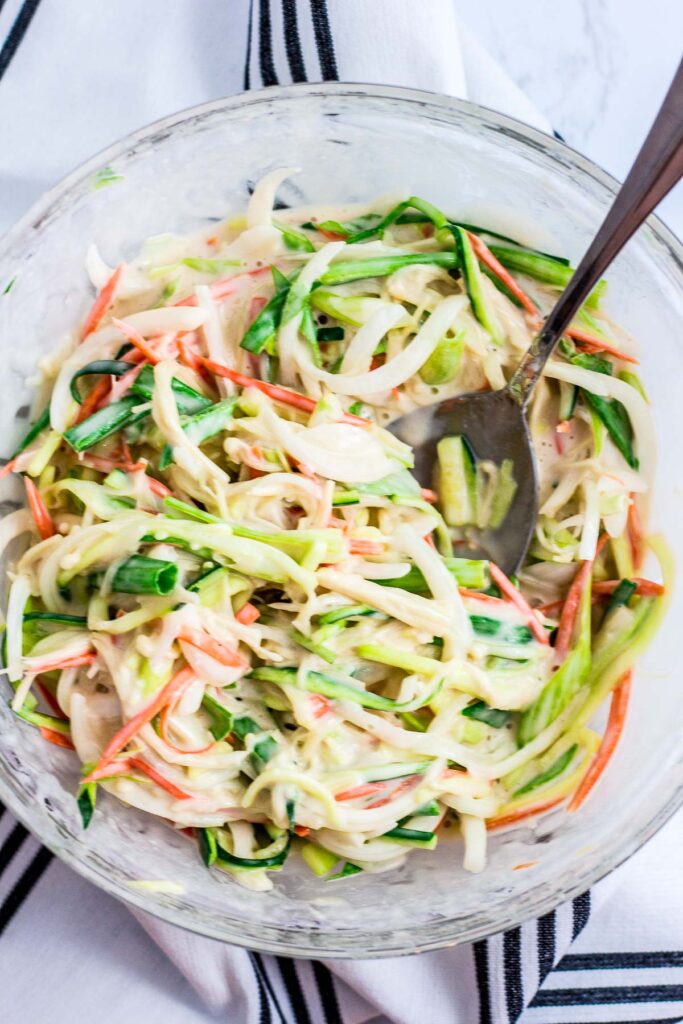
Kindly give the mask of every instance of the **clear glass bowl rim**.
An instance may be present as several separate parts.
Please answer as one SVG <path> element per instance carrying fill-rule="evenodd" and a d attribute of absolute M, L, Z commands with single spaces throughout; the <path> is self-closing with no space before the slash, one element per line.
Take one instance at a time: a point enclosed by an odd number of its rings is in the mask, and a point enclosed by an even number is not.
<path fill-rule="evenodd" d="M 74 871 L 117 899 L 176 926 L 223 942 L 285 956 L 350 959 L 408 955 L 476 941 L 549 913 L 561 903 L 577 897 L 628 859 L 683 806 L 683 784 L 673 781 L 668 790 L 663 780 L 650 819 L 622 838 L 599 863 L 585 863 L 581 870 L 575 864 L 563 874 L 558 874 L 555 887 L 535 899 L 511 900 L 506 913 L 478 914 L 476 922 L 448 918 L 420 926 L 403 947 L 387 946 L 381 933 L 369 932 L 361 939 L 363 952 L 359 952 L 359 933 L 355 931 L 353 944 L 335 943 L 326 946 L 316 931 L 317 942 L 306 941 L 307 931 L 296 932 L 268 924 L 262 935 L 245 935 L 245 922 L 227 918 L 222 930 L 156 899 L 153 894 L 124 887 L 80 858 L 78 849 L 51 845 L 42 832 L 43 814 L 38 806 L 34 813 L 16 798 L 11 786 L 0 776 L 0 798 L 11 812 Z M 0 238 L 0 259 L 25 233 L 59 217 L 62 200 L 100 168 L 114 161 L 143 141 L 197 118 L 275 101 L 332 96 L 362 102 L 364 98 L 406 103 L 418 109 L 428 107 L 445 120 L 462 115 L 477 119 L 549 157 L 569 161 L 579 178 L 590 177 L 615 196 L 620 183 L 602 168 L 565 143 L 514 118 L 475 103 L 424 90 L 362 83 L 325 82 L 271 87 L 210 101 L 161 118 L 121 138 L 75 168 L 48 191 Z M 669 228 L 654 214 L 645 222 L 678 270 L 683 272 L 683 245 Z"/>

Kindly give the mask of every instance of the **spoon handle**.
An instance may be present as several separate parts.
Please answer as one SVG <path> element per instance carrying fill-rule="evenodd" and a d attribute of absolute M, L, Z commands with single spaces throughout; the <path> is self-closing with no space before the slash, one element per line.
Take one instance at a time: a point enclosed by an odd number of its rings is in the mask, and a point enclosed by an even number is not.
<path fill-rule="evenodd" d="M 682 61 L 650 131 L 628 175 L 599 230 L 566 288 L 558 300 L 509 383 L 507 388 L 521 405 L 526 404 L 549 356 L 580 307 L 611 262 L 651 212 L 683 175 L 683 65 Z"/>

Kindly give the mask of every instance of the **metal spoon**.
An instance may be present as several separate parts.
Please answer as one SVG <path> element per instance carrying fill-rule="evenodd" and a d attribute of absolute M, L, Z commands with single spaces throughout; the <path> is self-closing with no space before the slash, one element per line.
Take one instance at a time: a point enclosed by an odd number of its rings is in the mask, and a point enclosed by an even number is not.
<path fill-rule="evenodd" d="M 497 530 L 473 531 L 473 541 L 456 552 L 470 557 L 489 557 L 509 574 L 517 571 L 525 558 L 539 511 L 536 465 L 526 415 L 528 403 L 547 361 L 566 328 L 616 255 L 665 195 L 683 175 L 683 65 L 682 61 L 655 121 L 615 201 L 565 291 L 561 295 L 506 387 L 497 391 L 465 395 L 414 411 L 390 423 L 388 428 L 404 442 L 415 445 L 415 475 L 424 486 L 431 487 L 437 442 L 446 435 L 465 435 L 476 457 L 500 464 L 504 458 L 512 459 L 517 490 L 507 516 Z"/>

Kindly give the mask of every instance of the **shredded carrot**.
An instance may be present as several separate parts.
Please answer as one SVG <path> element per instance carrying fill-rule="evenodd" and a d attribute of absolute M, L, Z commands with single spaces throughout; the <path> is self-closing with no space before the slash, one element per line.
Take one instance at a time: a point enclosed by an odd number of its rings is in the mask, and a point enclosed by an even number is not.
<path fill-rule="evenodd" d="M 0 470 L 0 479 L 1 479 L 9 475 L 15 471 L 18 459 L 15 457 L 7 462 Z"/>
<path fill-rule="evenodd" d="M 401 795 L 412 788 L 419 780 L 422 776 L 414 775 L 406 778 L 402 779 L 389 795 L 366 805 L 366 809 L 374 809 L 388 804 Z"/>
<path fill-rule="evenodd" d="M 140 729 L 154 718 L 169 703 L 176 701 L 194 680 L 195 676 L 194 672 L 190 667 L 186 666 L 174 675 L 169 682 L 162 687 L 151 701 L 140 711 L 131 718 L 125 724 L 108 742 L 94 770 L 96 772 L 107 766 L 119 752 L 123 750 Z M 95 781 L 92 777 L 94 773 L 90 773 L 84 782 Z"/>
<path fill-rule="evenodd" d="M 327 698 L 319 694 L 311 694 L 309 698 L 313 711 L 313 717 L 317 719 L 330 712 L 331 708 L 331 703 Z"/>
<path fill-rule="evenodd" d="M 421 499 L 432 504 L 438 502 L 438 496 L 436 492 L 430 489 L 426 488 L 421 488 Z"/>
<path fill-rule="evenodd" d="M 351 554 L 358 555 L 382 555 L 385 549 L 385 543 L 365 538 L 349 538 L 349 550 Z"/>
<path fill-rule="evenodd" d="M 366 796 L 373 795 L 386 787 L 386 783 L 382 782 L 370 783 L 362 784 L 340 792 L 335 795 L 335 800 L 339 802 L 353 800 Z"/>
<path fill-rule="evenodd" d="M 47 655 L 41 657 L 32 665 L 29 659 L 28 664 L 36 671 L 43 673 L 48 673 L 52 671 L 59 671 L 71 668 L 87 666 L 93 664 L 97 656 L 95 652 L 90 651 L 85 653 L 64 658 L 58 656 L 51 661 Z"/>
<path fill-rule="evenodd" d="M 316 226 L 316 230 L 321 234 L 327 239 L 331 241 L 345 241 L 348 236 L 344 234 L 326 229 L 325 229 L 320 226 Z"/>
<path fill-rule="evenodd" d="M 530 629 L 538 641 L 543 644 L 549 644 L 548 635 L 540 621 L 537 612 L 533 610 L 521 593 L 495 563 L 489 562 L 490 575 L 503 594 L 523 613 Z"/>
<path fill-rule="evenodd" d="M 152 477 L 148 475 L 147 479 L 147 483 L 151 492 L 159 497 L 167 497 L 172 495 L 174 493 L 166 485 Z"/>
<path fill-rule="evenodd" d="M 485 603 L 496 604 L 500 605 L 506 603 L 503 599 L 495 596 L 470 590 L 466 588 L 458 587 L 461 596 L 470 599 L 478 600 Z"/>
<path fill-rule="evenodd" d="M 146 467 L 147 463 L 142 461 L 135 463 L 115 458 L 109 458 L 87 454 L 81 458 L 81 464 L 100 472 L 109 473 L 116 469 L 119 469 L 127 473 L 132 473 L 143 471 Z"/>
<path fill-rule="evenodd" d="M 639 360 L 625 353 L 601 339 L 578 328 L 570 327 L 564 332 L 583 348 L 592 353 L 604 352 L 624 361 L 632 364 L 639 365 Z"/>
<path fill-rule="evenodd" d="M 105 401 L 111 390 L 111 382 L 109 377 L 102 377 L 95 385 L 88 394 L 80 405 L 76 419 L 76 423 L 80 423 L 92 415 Z"/>
<path fill-rule="evenodd" d="M 600 746 L 587 771 L 569 803 L 567 810 L 571 812 L 578 810 L 590 793 L 604 772 L 618 744 L 624 727 L 629 703 L 631 688 L 632 671 L 630 669 L 623 677 L 613 692 L 608 720 Z"/>
<path fill-rule="evenodd" d="M 189 627 L 184 627 L 179 634 L 179 639 L 191 645 L 225 666 L 239 668 L 248 668 L 248 661 L 235 650 L 220 642 L 202 630 Z"/>
<path fill-rule="evenodd" d="M 481 238 L 471 232 L 467 232 L 474 251 L 480 261 L 486 265 L 503 283 L 518 300 L 527 312 L 534 317 L 538 318 L 538 311 L 536 307 L 509 272 L 501 264 Z"/>
<path fill-rule="evenodd" d="M 260 611 L 254 605 L 248 602 L 235 614 L 235 619 L 243 625 L 249 625 L 256 621 L 260 616 Z"/>
<path fill-rule="evenodd" d="M 628 534 L 632 560 L 634 568 L 638 569 L 642 563 L 643 555 L 643 531 L 639 513 L 636 504 L 636 497 L 632 493 L 628 513 Z"/>
<path fill-rule="evenodd" d="M 125 264 L 120 264 L 100 291 L 87 316 L 81 334 L 81 341 L 96 330 L 114 300 L 116 290 Z"/>
<path fill-rule="evenodd" d="M 112 322 L 131 343 L 152 365 L 156 365 L 159 360 L 158 356 L 147 340 L 143 338 L 139 331 L 117 318 L 112 318 Z"/>
<path fill-rule="evenodd" d="M 311 830 L 307 827 L 299 825 L 294 825 L 294 831 L 296 835 L 301 837 L 305 837 L 309 835 Z"/>
<path fill-rule="evenodd" d="M 214 374 L 228 379 L 243 388 L 254 387 L 275 401 L 281 402 L 308 413 L 312 413 L 316 406 L 316 401 L 295 391 L 278 385 L 274 385 L 242 374 L 224 365 L 200 356 L 201 363 Z M 370 421 L 349 413 L 343 413 L 341 418 L 343 422 L 366 428 L 371 426 Z"/>
<path fill-rule="evenodd" d="M 636 585 L 636 594 L 645 597 L 658 597 L 665 593 L 665 589 L 663 585 L 646 579 L 636 577 L 629 581 Z M 611 595 L 617 589 L 621 582 L 620 580 L 608 580 L 606 581 L 600 581 L 593 584 L 593 592 L 597 595 Z"/>
<path fill-rule="evenodd" d="M 244 278 L 251 276 L 258 276 L 263 274 L 270 273 L 270 266 L 260 267 L 223 279 L 216 281 L 209 285 L 211 296 L 214 301 L 220 301 L 226 298 L 239 287 L 240 287 Z M 197 303 L 197 296 L 193 294 L 175 303 L 174 306 L 195 306 Z"/>
<path fill-rule="evenodd" d="M 587 560 L 582 563 L 572 582 L 563 606 L 554 648 L 556 661 L 560 662 L 565 659 L 570 647 L 576 619 L 583 592 L 592 574 L 593 560 Z"/>
<path fill-rule="evenodd" d="M 535 860 L 536 861 L 523 862 L 513 866 L 512 870 L 516 871 L 519 870 L 524 870 L 538 865 L 539 861 Z"/>
<path fill-rule="evenodd" d="M 63 720 L 68 721 L 68 716 L 64 713 L 55 696 L 46 684 L 42 680 L 38 679 L 37 682 L 37 686 L 43 698 L 54 715 Z"/>
<path fill-rule="evenodd" d="M 264 297 L 256 296 L 251 299 L 249 309 L 249 314 L 248 318 L 250 323 L 260 314 L 267 303 L 267 301 Z"/>
<path fill-rule="evenodd" d="M 55 535 L 56 531 L 54 524 L 42 497 L 39 491 L 29 476 L 25 476 L 24 480 L 27 496 L 28 504 L 39 534 L 44 541 Z"/>
<path fill-rule="evenodd" d="M 134 349 L 135 358 L 140 357 L 140 361 L 129 370 L 111 384 L 111 387 L 105 404 L 109 404 L 120 399 L 128 390 L 143 369 L 147 364 L 139 351 Z M 134 354 L 130 353 L 128 359 L 132 361 L 131 356 Z"/>
<path fill-rule="evenodd" d="M 562 796 L 547 802 L 542 802 L 509 814 L 497 818 L 489 819 L 486 824 L 487 831 L 492 831 L 521 821 L 533 816 L 543 814 L 560 805 L 566 797 Z"/>
<path fill-rule="evenodd" d="M 40 735 L 47 741 L 54 745 L 73 751 L 75 748 L 71 740 L 63 734 L 44 727 L 39 727 Z"/>
<path fill-rule="evenodd" d="M 167 779 L 151 765 L 142 759 L 137 757 L 131 757 L 128 762 L 130 767 L 139 771 L 146 775 L 155 783 L 177 799 L 192 799 L 193 795 L 183 790 Z"/>

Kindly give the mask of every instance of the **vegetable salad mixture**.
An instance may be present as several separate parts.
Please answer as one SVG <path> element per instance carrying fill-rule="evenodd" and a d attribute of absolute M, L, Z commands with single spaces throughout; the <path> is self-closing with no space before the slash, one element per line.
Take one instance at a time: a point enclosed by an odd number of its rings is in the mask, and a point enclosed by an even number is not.
<path fill-rule="evenodd" d="M 78 802 L 87 827 L 101 788 L 188 833 L 208 867 L 222 868 L 247 887 L 265 890 L 294 847 L 316 874 L 332 879 L 399 867 L 412 847 L 433 849 L 447 827 L 463 836 L 465 869 L 479 872 L 485 865 L 487 833 L 568 801 L 576 810 L 601 774 L 619 738 L 627 709 L 631 665 L 649 641 L 665 609 L 665 586 L 639 576 L 645 546 L 641 520 L 653 472 L 653 427 L 630 340 L 601 309 L 603 283 L 595 290 L 568 331 L 534 395 L 530 418 L 540 475 L 540 512 L 528 558 L 518 578 L 508 578 L 494 563 L 453 557 L 453 544 L 475 524 L 501 525 L 515 493 L 514 466 L 478 464 L 464 436 L 442 439 L 434 490 L 422 489 L 411 473 L 412 451 L 385 429 L 392 418 L 450 395 L 504 386 L 572 270 L 566 259 L 536 251 L 486 228 L 456 222 L 419 197 L 345 207 L 274 210 L 275 191 L 289 171 L 276 171 L 257 184 L 245 213 L 189 238 L 165 235 L 149 239 L 136 261 L 109 269 L 93 246 L 85 261 L 98 298 L 59 352 L 43 360 L 37 420 L 1 474 L 22 474 L 28 504 L 2 521 L 0 547 L 23 535 L 30 543 L 11 570 L 4 649 L 14 712 L 49 742 L 75 751 L 83 766 Z M 604 738 L 587 724 L 612 695 Z M 667 552 L 656 538 L 651 543 L 667 578 Z"/>

